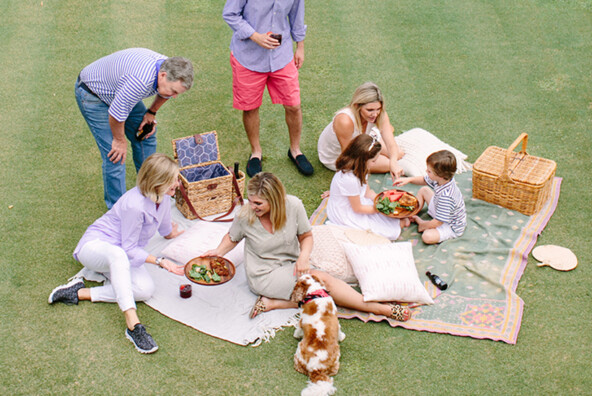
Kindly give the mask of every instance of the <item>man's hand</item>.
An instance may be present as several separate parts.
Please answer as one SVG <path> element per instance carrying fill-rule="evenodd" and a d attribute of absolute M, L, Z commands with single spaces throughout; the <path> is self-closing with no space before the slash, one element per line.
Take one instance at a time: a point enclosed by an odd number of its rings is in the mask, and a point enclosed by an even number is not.
<path fill-rule="evenodd" d="M 294 56 L 294 60 L 296 68 L 299 69 L 302 67 L 304 60 L 304 47 L 302 42 L 298 43 L 297 42 L 297 47 Z"/>
<path fill-rule="evenodd" d="M 254 31 L 253 35 L 251 35 L 250 39 L 260 46 L 266 49 L 272 49 L 276 48 L 280 46 L 279 42 L 275 39 L 270 37 L 269 34 L 262 34 Z"/>
<path fill-rule="evenodd" d="M 138 128 L 138 131 L 142 131 L 145 124 L 153 124 L 153 128 L 152 131 L 143 137 L 142 140 L 146 139 L 153 135 L 156 131 L 156 127 L 157 121 L 155 120 L 155 116 L 147 112 L 144 116 L 142 121 Z"/>
<path fill-rule="evenodd" d="M 121 140 L 117 139 L 113 139 L 111 149 L 108 155 L 109 160 L 114 163 L 118 163 L 124 164 L 126 159 L 127 151 L 127 142 L 125 139 Z"/>

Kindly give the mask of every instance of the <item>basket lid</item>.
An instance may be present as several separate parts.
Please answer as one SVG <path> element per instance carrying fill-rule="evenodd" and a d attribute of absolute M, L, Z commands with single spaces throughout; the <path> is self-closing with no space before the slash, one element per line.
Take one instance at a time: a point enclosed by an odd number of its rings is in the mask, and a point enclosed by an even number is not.
<path fill-rule="evenodd" d="M 180 168 L 201 163 L 214 161 L 218 161 L 220 157 L 216 130 L 206 133 L 189 136 L 172 140 L 174 155 L 177 160 Z"/>
<path fill-rule="evenodd" d="M 533 156 L 523 153 L 511 152 L 508 164 L 508 176 L 516 182 L 537 186 L 542 185 L 555 174 L 556 164 L 553 160 Z M 474 164 L 473 170 L 496 177 L 500 177 L 504 169 L 504 163 L 506 159 L 507 150 L 496 146 L 489 146 L 483 153 Z"/>

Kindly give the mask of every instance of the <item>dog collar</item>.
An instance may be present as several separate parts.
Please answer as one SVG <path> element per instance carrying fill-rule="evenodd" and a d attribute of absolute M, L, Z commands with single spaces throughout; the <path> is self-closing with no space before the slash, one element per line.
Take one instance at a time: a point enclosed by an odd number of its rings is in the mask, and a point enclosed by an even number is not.
<path fill-rule="evenodd" d="M 320 298 L 329 297 L 329 295 L 328 291 L 324 289 L 320 289 L 306 295 L 304 299 L 298 303 L 298 306 L 301 307 L 308 302 L 317 298 Z"/>

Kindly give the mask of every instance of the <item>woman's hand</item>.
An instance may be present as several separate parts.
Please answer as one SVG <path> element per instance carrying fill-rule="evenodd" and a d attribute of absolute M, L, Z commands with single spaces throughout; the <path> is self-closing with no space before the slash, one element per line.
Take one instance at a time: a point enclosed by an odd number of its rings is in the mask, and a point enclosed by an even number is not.
<path fill-rule="evenodd" d="M 302 259 L 300 256 L 295 263 L 294 268 L 294 275 L 298 278 L 303 275 L 309 273 L 310 269 L 309 259 Z"/>
<path fill-rule="evenodd" d="M 329 197 L 330 195 L 330 190 L 326 190 L 328 191 L 324 191 L 321 195 L 321 199 L 324 199 Z"/>
<path fill-rule="evenodd" d="M 172 229 L 171 233 L 164 237 L 166 239 L 171 239 L 175 238 L 180 235 L 185 231 L 183 230 L 178 230 L 178 224 L 173 222 L 172 223 Z"/>
<path fill-rule="evenodd" d="M 397 160 L 395 159 L 397 158 L 391 158 L 390 165 L 390 173 L 393 181 L 395 181 L 399 178 L 404 174 L 404 172 L 403 168 L 399 165 Z"/>
<path fill-rule="evenodd" d="M 220 256 L 217 251 L 217 249 L 213 249 L 205 252 L 198 257 L 216 256 Z"/>
<path fill-rule="evenodd" d="M 184 266 L 179 266 L 170 260 L 166 258 L 161 261 L 160 266 L 168 271 L 177 275 L 183 275 L 184 273 Z"/>

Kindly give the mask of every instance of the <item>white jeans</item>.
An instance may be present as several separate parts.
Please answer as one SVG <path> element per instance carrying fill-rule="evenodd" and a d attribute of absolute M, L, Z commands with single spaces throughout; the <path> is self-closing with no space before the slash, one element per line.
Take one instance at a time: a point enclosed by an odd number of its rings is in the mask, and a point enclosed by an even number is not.
<path fill-rule="evenodd" d="M 103 286 L 90 288 L 91 302 L 117 302 L 121 310 L 125 311 L 131 308 L 136 308 L 135 301 L 142 301 L 148 299 L 153 294 L 155 286 L 151 277 L 144 265 L 137 267 L 131 267 L 126 253 L 122 248 L 97 239 L 87 242 L 78 253 L 78 259 L 86 268 L 104 275 L 110 281 Z"/>

